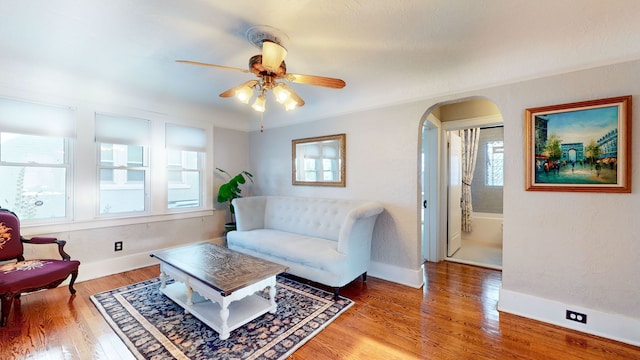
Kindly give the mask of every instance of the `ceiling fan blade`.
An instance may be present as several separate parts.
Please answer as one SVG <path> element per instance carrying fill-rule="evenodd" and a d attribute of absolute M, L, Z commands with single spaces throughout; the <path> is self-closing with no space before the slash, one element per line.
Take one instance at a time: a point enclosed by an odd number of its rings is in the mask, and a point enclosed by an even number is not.
<path fill-rule="evenodd" d="M 319 86 L 327 87 L 332 88 L 343 88 L 346 84 L 343 80 L 335 78 L 324 77 L 311 75 L 295 74 L 286 74 L 286 80 L 297 83 Z"/>
<path fill-rule="evenodd" d="M 246 86 L 250 88 L 254 87 L 258 84 L 258 80 L 251 80 L 236 86 L 230 89 L 225 91 L 218 96 L 223 97 L 231 97 L 235 96 L 237 90 L 238 90 Z"/>
<path fill-rule="evenodd" d="M 226 70 L 230 70 L 237 71 L 245 73 L 249 73 L 251 71 L 247 70 L 233 67 L 218 65 L 199 62 L 194 61 L 182 60 L 176 60 L 176 62 L 181 63 L 201 66 L 218 68 Z"/>

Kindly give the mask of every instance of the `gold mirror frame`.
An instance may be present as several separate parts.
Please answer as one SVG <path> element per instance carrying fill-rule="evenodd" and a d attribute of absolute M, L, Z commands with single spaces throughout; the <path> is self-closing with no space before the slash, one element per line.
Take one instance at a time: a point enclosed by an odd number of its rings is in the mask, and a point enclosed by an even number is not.
<path fill-rule="evenodd" d="M 292 140 L 292 185 L 329 186 L 346 187 L 346 134 L 337 134 L 333 135 Z M 322 164 L 329 164 L 330 169 L 324 169 Z M 332 175 L 330 180 L 327 175 Z M 310 165 L 306 168 L 305 169 L 305 165 Z"/>

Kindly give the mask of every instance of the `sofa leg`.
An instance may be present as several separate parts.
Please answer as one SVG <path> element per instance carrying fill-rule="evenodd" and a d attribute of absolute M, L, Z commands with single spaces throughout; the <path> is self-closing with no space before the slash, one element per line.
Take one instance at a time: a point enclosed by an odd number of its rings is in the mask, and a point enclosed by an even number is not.
<path fill-rule="evenodd" d="M 338 287 L 334 287 L 334 301 L 338 301 L 339 299 L 339 292 L 340 288 Z"/>
<path fill-rule="evenodd" d="M 365 272 L 362 274 L 362 278 L 363 282 L 366 282 L 367 278 L 367 272 Z"/>

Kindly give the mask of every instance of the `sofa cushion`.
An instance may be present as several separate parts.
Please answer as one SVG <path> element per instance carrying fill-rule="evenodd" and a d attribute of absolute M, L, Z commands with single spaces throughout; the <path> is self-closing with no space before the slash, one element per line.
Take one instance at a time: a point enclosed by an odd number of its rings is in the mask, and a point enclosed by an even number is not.
<path fill-rule="evenodd" d="M 277 230 L 267 229 L 258 229 L 260 230 L 244 231 L 240 234 L 236 232 L 227 233 L 229 248 L 243 248 L 262 253 L 287 261 L 325 270 L 334 269 L 336 265 L 344 262 L 346 256 L 337 251 L 337 242 L 325 239 L 306 236 Z"/>

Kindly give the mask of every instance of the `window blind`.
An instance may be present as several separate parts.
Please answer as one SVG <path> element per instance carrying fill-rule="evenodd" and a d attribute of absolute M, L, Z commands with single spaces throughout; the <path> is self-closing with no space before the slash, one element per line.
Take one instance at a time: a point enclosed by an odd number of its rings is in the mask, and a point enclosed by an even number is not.
<path fill-rule="evenodd" d="M 165 129 L 166 148 L 178 150 L 182 150 L 202 152 L 206 152 L 206 133 L 204 129 L 184 126 L 175 124 L 167 123 Z"/>
<path fill-rule="evenodd" d="M 3 132 L 7 132 L 36 135 L 55 136 L 70 138 L 75 138 L 76 134 L 75 119 L 75 110 L 71 108 L 67 107 L 56 106 L 32 103 L 13 99 L 0 98 L 0 128 Z"/>
<path fill-rule="evenodd" d="M 116 116 L 102 114 L 96 113 L 95 118 L 95 141 L 101 143 L 111 143 L 127 145 L 149 145 L 150 139 L 150 121 L 144 119 Z"/>

